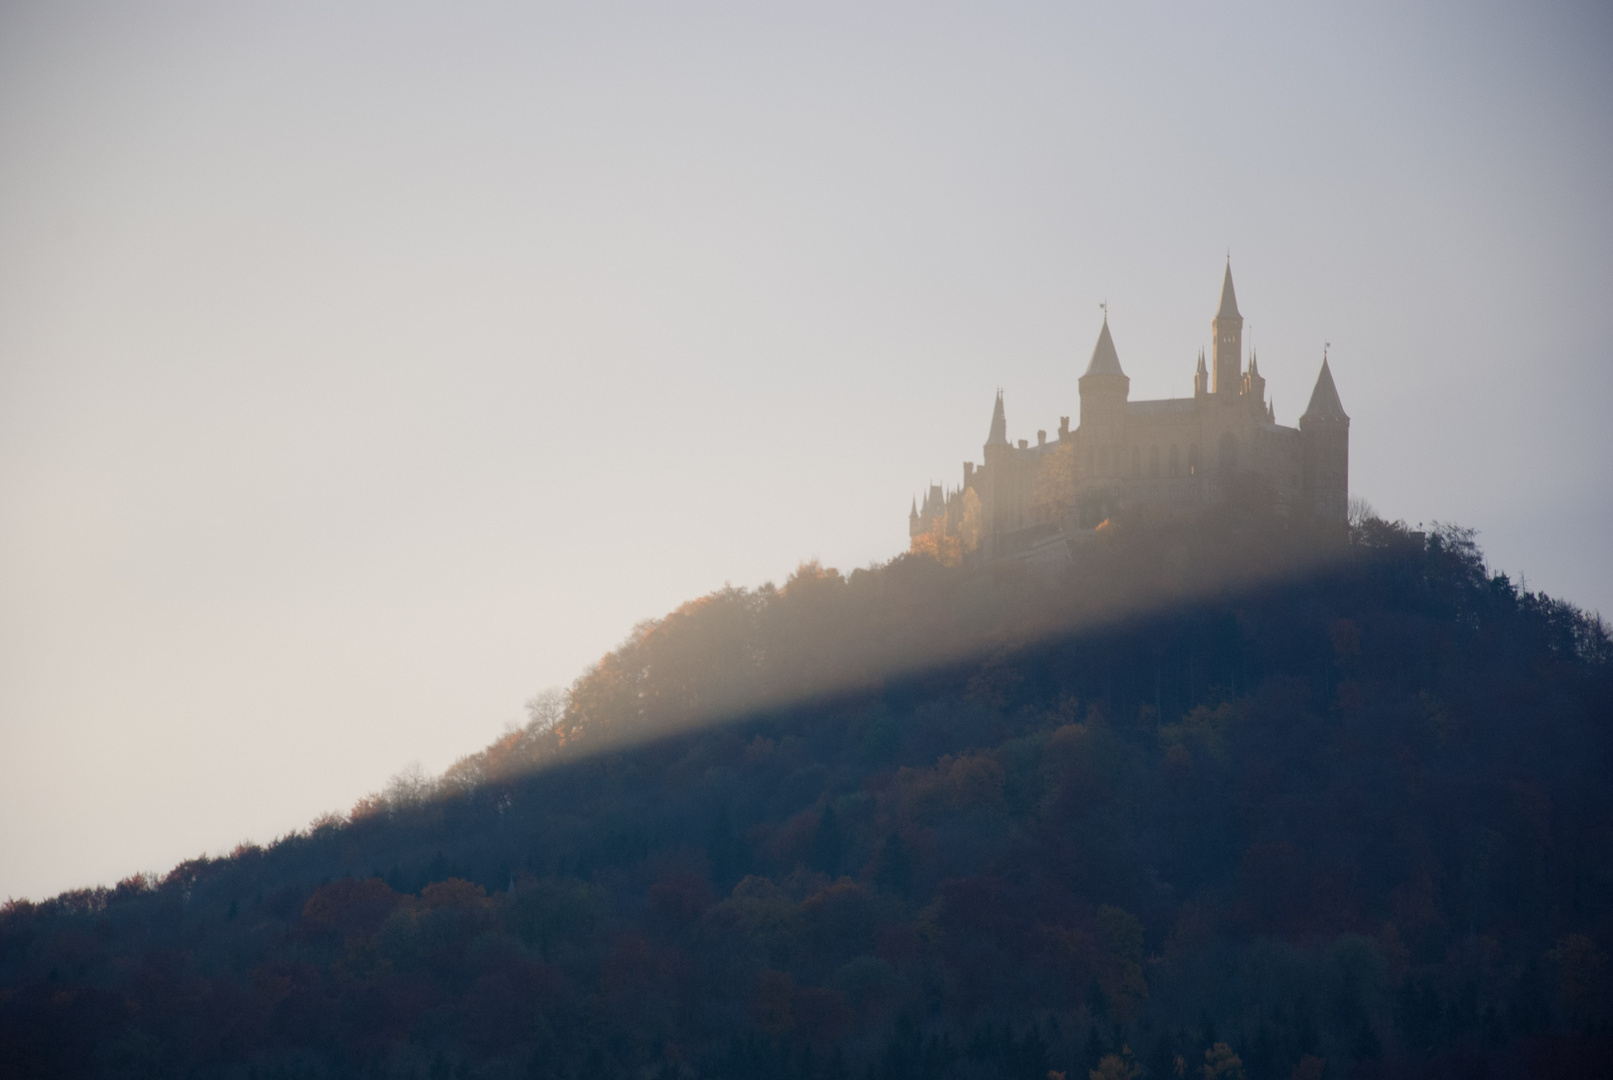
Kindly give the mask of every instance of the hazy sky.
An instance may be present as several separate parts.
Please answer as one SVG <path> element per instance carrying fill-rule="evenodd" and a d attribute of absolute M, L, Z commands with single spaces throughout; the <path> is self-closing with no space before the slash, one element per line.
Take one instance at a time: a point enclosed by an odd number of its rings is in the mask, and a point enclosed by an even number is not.
<path fill-rule="evenodd" d="M 1012 438 L 1072 416 L 1105 298 L 1133 397 L 1188 396 L 1230 248 L 1239 299 L 1282 423 L 1296 422 L 1327 342 L 1352 431 L 1351 486 L 1388 516 L 1474 525 L 1495 564 L 1537 587 L 1613 614 L 1613 35 L 1607 4 L 1406 5 L 782 5 L 28 4 L 0 7 L 0 895 L 39 896 L 280 834 L 376 789 L 413 759 L 434 772 L 490 741 L 535 690 L 569 681 L 643 619 L 718 586 L 779 580 L 808 556 L 848 569 L 901 551 L 910 496 L 980 457 L 995 387 L 1003 386 Z"/>

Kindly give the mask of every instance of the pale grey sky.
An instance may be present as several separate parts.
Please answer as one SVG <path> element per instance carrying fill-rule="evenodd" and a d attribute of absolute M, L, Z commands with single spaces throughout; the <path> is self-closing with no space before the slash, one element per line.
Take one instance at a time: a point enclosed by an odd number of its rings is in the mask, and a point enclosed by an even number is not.
<path fill-rule="evenodd" d="M 1613 19 L 1606 4 L 1408 5 L 96 4 L 10 2 L 0 12 L 0 895 L 39 896 L 280 834 L 372 791 L 413 759 L 434 771 L 491 740 L 536 689 L 569 681 L 639 621 L 720 585 L 779 580 L 807 556 L 848 569 L 902 550 L 909 497 L 978 458 L 999 384 L 1015 439 L 1071 415 L 1104 300 L 1134 397 L 1188 395 L 1228 252 L 1280 422 L 1296 421 L 1327 342 L 1352 431 L 1352 488 L 1390 516 L 1476 525 L 1495 565 L 1582 605 L 1613 613 L 1613 442 L 1604 416 L 1613 393 Z"/>

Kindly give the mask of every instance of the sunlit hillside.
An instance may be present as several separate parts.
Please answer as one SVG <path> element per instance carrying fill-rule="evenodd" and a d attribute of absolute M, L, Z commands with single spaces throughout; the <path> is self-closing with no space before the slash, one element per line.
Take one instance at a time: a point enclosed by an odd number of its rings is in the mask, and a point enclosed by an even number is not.
<path fill-rule="evenodd" d="M 778 588 L 722 590 L 640 627 L 566 691 L 533 701 L 531 722 L 435 778 L 413 774 L 304 832 L 103 889 L 8 905 L 0 915 L 0 1072 L 13 1076 L 466 1077 L 1249 1077 L 1590 1075 L 1613 1056 L 1613 645 L 1601 620 L 1491 573 L 1468 531 L 1444 526 L 1424 534 L 1368 517 L 1347 532 L 1312 532 L 1230 506 L 1209 517 L 1114 517 L 1056 574 L 906 556 L 847 574 L 808 563 Z"/>

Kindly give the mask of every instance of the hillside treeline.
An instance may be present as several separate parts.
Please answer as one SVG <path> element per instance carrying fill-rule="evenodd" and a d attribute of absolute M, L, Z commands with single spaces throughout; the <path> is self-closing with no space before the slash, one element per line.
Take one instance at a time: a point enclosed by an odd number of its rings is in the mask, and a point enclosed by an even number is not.
<path fill-rule="evenodd" d="M 913 1078 L 1603 1076 L 1613 1055 L 1613 647 L 1602 621 L 1489 572 L 1470 532 L 1365 521 L 1348 535 L 1314 535 L 1233 508 L 1214 518 L 1114 518 L 1063 572 L 948 566 L 913 554 L 845 576 L 809 563 L 779 588 L 722 590 L 641 627 L 530 723 L 435 779 L 416 777 L 269 845 L 0 911 L 0 1071 L 9 1076 Z"/>

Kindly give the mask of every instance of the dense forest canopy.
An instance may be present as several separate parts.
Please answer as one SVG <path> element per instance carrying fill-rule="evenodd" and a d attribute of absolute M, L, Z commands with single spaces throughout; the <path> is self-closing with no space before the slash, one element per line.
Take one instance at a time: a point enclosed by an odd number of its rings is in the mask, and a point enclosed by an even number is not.
<path fill-rule="evenodd" d="M 1613 1049 L 1613 741 L 1613 646 L 1602 620 L 1489 572 L 1470 532 L 1445 526 L 1425 534 L 1370 518 L 1343 534 L 1314 533 L 1233 505 L 1207 517 L 1114 516 L 1062 571 L 948 565 L 916 554 L 845 575 L 808 563 L 779 588 L 725 589 L 642 626 L 563 694 L 535 703 L 533 721 L 434 779 L 417 774 L 273 844 L 0 911 L 0 1071 L 15 1076 L 464 1077 L 1229 1077 L 1602 1075 Z"/>

